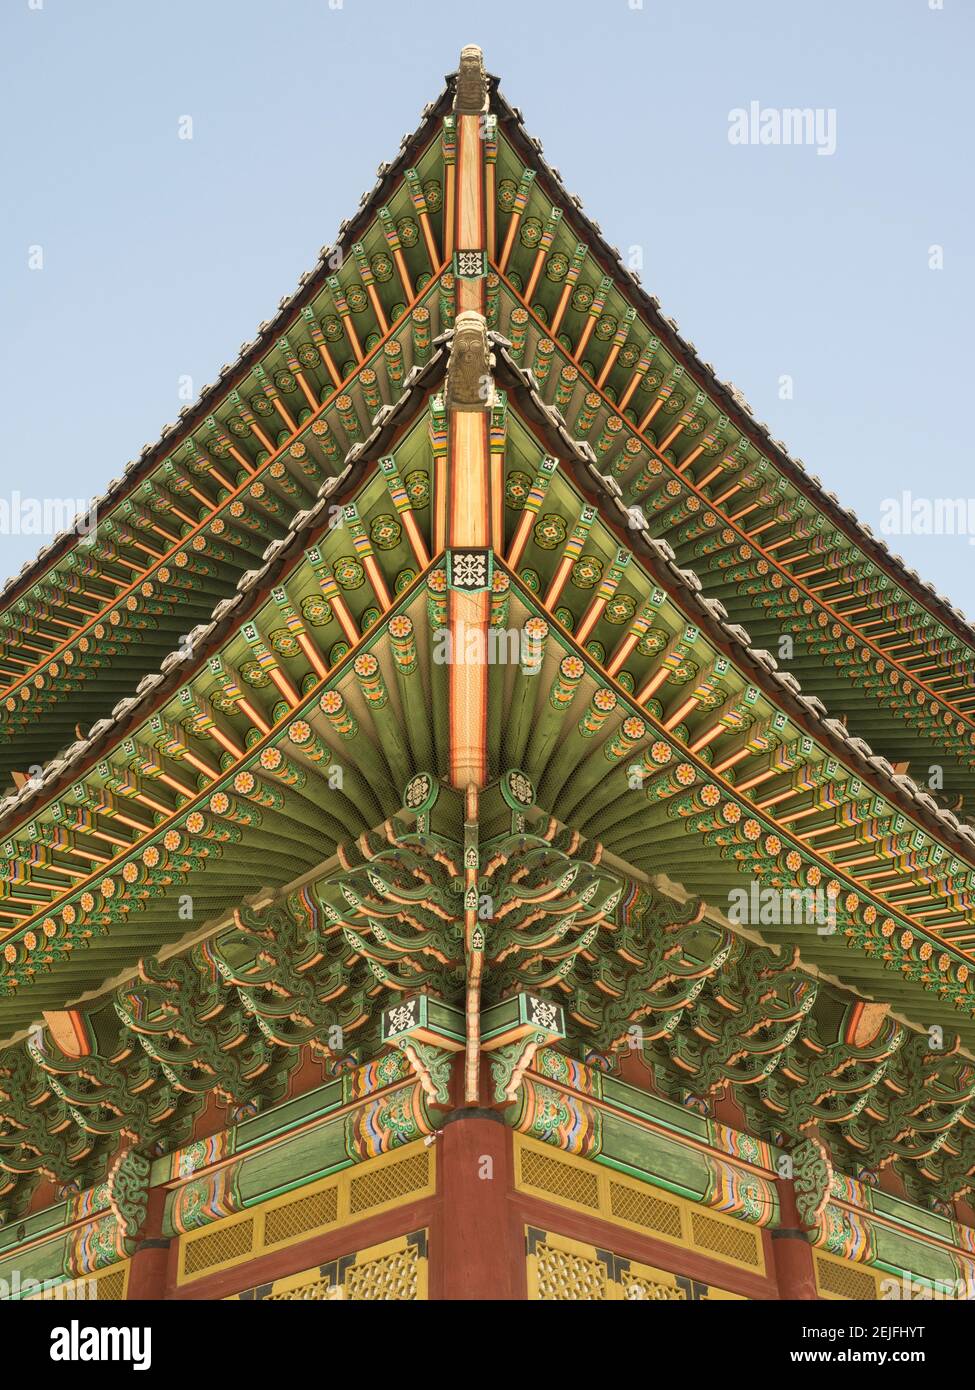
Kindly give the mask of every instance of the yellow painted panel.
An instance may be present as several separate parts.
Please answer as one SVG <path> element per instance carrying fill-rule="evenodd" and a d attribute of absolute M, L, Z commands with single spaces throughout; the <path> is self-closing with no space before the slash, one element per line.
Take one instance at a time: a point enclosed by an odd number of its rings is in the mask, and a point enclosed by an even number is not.
<path fill-rule="evenodd" d="M 258 1301 L 426 1301 L 428 1297 L 428 1232 L 424 1229 L 367 1248 L 336 1260 L 276 1280 Z M 227 1301 L 241 1301 L 246 1294 L 235 1294 Z"/>
<path fill-rule="evenodd" d="M 538 1197 L 695 1252 L 712 1259 L 762 1276 L 766 1271 L 764 1246 L 760 1229 L 580 1157 L 566 1153 L 523 1135 L 514 1135 L 516 1189 Z"/>
<path fill-rule="evenodd" d="M 561 1235 L 528 1227 L 526 1233 L 527 1284 L 529 1301 L 689 1301 L 740 1300 L 741 1296 L 597 1248 Z"/>
<path fill-rule="evenodd" d="M 89 1298 L 101 1301 L 124 1301 L 127 1296 L 130 1267 L 130 1260 L 123 1260 L 94 1273 L 78 1275 L 45 1292 L 27 1296 L 24 1301 L 47 1301 L 61 1297 L 66 1298 L 70 1295 L 75 1300 Z"/>
<path fill-rule="evenodd" d="M 814 1254 L 814 1267 L 817 1290 L 822 1298 L 832 1300 L 874 1301 L 879 1299 L 878 1275 L 862 1265 L 816 1250 Z"/>
<path fill-rule="evenodd" d="M 319 1234 L 433 1194 L 436 1186 L 435 1149 L 421 1140 L 274 1199 L 180 1237 L 177 1282 L 183 1284 L 283 1248 Z"/>

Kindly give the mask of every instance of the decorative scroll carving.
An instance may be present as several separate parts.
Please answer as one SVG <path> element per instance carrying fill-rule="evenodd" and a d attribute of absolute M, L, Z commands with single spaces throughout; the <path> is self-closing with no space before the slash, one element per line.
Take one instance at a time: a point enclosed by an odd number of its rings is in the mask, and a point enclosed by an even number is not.
<path fill-rule="evenodd" d="M 148 1205 L 150 1165 L 149 1160 L 132 1149 L 128 1149 L 117 1158 L 109 1173 L 107 1185 L 109 1204 L 118 1224 L 119 1234 L 128 1255 L 133 1253 L 137 1236 L 145 1219 Z"/>
<path fill-rule="evenodd" d="M 408 1059 L 429 1102 L 443 1106 L 449 1104 L 449 1086 L 451 1070 L 451 1053 L 406 1037 L 399 1040 L 396 1044 Z"/>
<path fill-rule="evenodd" d="M 494 1095 L 497 1102 L 511 1102 L 515 1100 L 524 1073 L 530 1066 L 539 1047 L 550 1041 L 552 1034 L 537 1030 L 507 1046 L 499 1049 L 492 1055 L 491 1066 L 494 1083 Z"/>
<path fill-rule="evenodd" d="M 828 1151 L 820 1141 L 810 1137 L 797 1146 L 792 1155 L 794 1187 L 798 1212 L 803 1226 L 814 1229 L 818 1224 L 829 1200 L 833 1175 L 833 1168 Z"/>

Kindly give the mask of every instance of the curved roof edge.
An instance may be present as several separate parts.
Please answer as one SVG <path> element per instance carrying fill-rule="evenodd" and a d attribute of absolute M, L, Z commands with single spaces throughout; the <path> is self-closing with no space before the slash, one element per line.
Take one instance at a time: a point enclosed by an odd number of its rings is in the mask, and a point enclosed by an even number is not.
<path fill-rule="evenodd" d="M 512 106 L 500 92 L 497 78 L 491 78 L 492 108 L 516 136 L 524 160 L 537 168 L 550 188 L 568 208 L 567 218 L 585 228 L 592 243 L 590 249 L 601 253 L 608 270 L 647 317 L 653 331 L 673 355 L 686 362 L 690 371 L 698 374 L 698 386 L 708 394 L 750 442 L 769 456 L 797 488 L 806 495 L 875 562 L 888 572 L 965 643 L 975 648 L 975 622 L 885 545 L 851 509 L 844 508 L 816 475 L 808 473 L 803 462 L 790 454 L 785 444 L 773 437 L 767 424 L 756 419 L 732 384 L 719 379 L 712 364 L 702 360 L 694 344 L 682 336 L 675 320 L 663 313 L 658 299 L 644 288 L 638 273 L 625 266 L 619 250 L 608 243 L 598 222 L 586 213 L 581 199 L 567 190 L 560 173 L 544 159 L 542 142 L 528 132 L 520 108 Z"/>
<path fill-rule="evenodd" d="M 339 245 L 351 245 L 374 216 L 405 168 L 409 168 L 416 154 L 438 134 L 436 124 L 449 107 L 456 74 L 450 74 L 439 96 L 423 108 L 419 125 L 401 140 L 398 154 L 392 163 L 379 165 L 377 180 L 371 191 L 362 195 L 355 215 L 339 224 L 336 243 L 322 247 L 317 265 L 300 276 L 297 290 L 281 299 L 276 316 L 259 324 L 256 337 L 242 346 L 235 361 L 222 369 L 217 381 L 203 386 L 195 402 L 182 407 L 176 421 L 164 426 L 156 443 L 145 445 L 137 458 L 126 466 L 121 477 L 112 480 L 102 495 L 92 499 L 92 508 L 107 509 L 119 504 L 216 408 L 222 398 L 245 380 L 253 368 L 287 330 L 297 314 L 321 291 L 330 272 L 327 262 Z M 7 607 L 61 558 L 77 540 L 76 530 L 66 530 L 57 535 L 0 587 L 0 612 Z"/>
<path fill-rule="evenodd" d="M 492 331 L 489 336 L 507 377 L 528 396 L 539 420 L 556 436 L 584 486 L 599 495 L 610 522 L 622 528 L 654 578 L 666 583 L 697 616 L 703 632 L 831 753 L 934 837 L 975 866 L 975 831 L 939 805 L 909 777 L 897 774 L 890 762 L 859 737 L 850 734 L 817 697 L 804 694 L 797 678 L 779 670 L 773 655 L 753 645 L 746 629 L 730 621 L 721 601 L 707 598 L 694 571 L 678 566 L 671 546 L 650 536 L 621 502 L 619 484 L 599 471 L 590 445 L 573 438 L 561 414 L 543 401 L 533 374 L 517 365 L 506 352 L 508 341 Z M 192 645 L 165 656 L 158 672 L 143 677 L 132 696 L 124 698 L 80 740 L 47 765 L 40 776 L 0 803 L 0 836 L 12 833 L 11 820 L 19 824 L 80 774 L 81 767 L 100 757 L 134 720 L 146 716 L 156 698 L 169 695 L 186 679 L 185 664 L 192 660 L 193 671 L 246 618 L 252 604 L 267 592 L 287 563 L 303 550 L 308 535 L 327 516 L 329 500 L 352 484 L 365 465 L 380 453 L 444 366 L 452 329 L 435 338 L 430 361 L 410 373 L 399 401 L 377 413 L 371 434 L 348 452 L 342 472 L 324 483 L 315 506 L 294 516 L 287 535 L 267 546 L 262 567 L 244 572 L 237 584 L 237 594 L 216 604 L 209 622 L 197 626 Z"/>

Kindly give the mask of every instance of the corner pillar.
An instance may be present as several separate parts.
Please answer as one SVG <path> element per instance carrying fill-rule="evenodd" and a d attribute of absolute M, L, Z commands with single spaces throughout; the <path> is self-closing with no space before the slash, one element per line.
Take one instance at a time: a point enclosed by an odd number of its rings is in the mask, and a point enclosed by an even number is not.
<path fill-rule="evenodd" d="M 812 1248 L 801 1225 L 792 1181 L 780 1179 L 776 1183 L 780 1206 L 780 1224 L 771 1231 L 775 1273 L 780 1298 L 784 1300 L 815 1300 L 819 1297 L 816 1286 Z"/>
<path fill-rule="evenodd" d="M 131 1258 L 126 1297 L 127 1301 L 162 1300 L 165 1295 L 168 1275 L 170 1240 L 162 1235 L 163 1212 L 167 1190 L 161 1187 L 150 1190 L 146 1218 L 139 1233 L 135 1252 Z"/>
<path fill-rule="evenodd" d="M 453 1111 L 444 1123 L 440 1139 L 441 1151 L 443 1204 L 442 1221 L 443 1299 L 448 1300 L 512 1300 L 525 1295 L 519 1291 L 518 1274 L 524 1263 L 523 1251 L 512 1249 L 514 1239 L 507 1198 L 510 1181 L 510 1133 L 498 1112 L 469 1107 Z"/>

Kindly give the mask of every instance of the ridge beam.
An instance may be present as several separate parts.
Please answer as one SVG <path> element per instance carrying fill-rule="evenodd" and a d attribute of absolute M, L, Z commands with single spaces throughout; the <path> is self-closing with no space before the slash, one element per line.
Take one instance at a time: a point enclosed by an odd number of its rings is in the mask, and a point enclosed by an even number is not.
<path fill-rule="evenodd" d="M 453 787 L 484 786 L 488 777 L 487 730 L 488 673 L 487 642 L 491 592 L 490 508 L 490 408 L 495 396 L 486 321 L 480 313 L 465 310 L 457 317 L 447 372 L 446 395 L 448 438 L 447 496 L 448 606 L 449 775 Z"/>
<path fill-rule="evenodd" d="M 453 183 L 451 206 L 446 206 L 445 233 L 450 239 L 447 250 L 454 254 L 458 313 L 466 311 L 484 312 L 484 277 L 486 273 L 485 174 L 486 115 L 488 111 L 488 90 L 481 49 L 473 44 L 462 49 L 456 82 L 453 115 L 456 126 L 456 165 L 454 170 L 447 169 Z"/>

